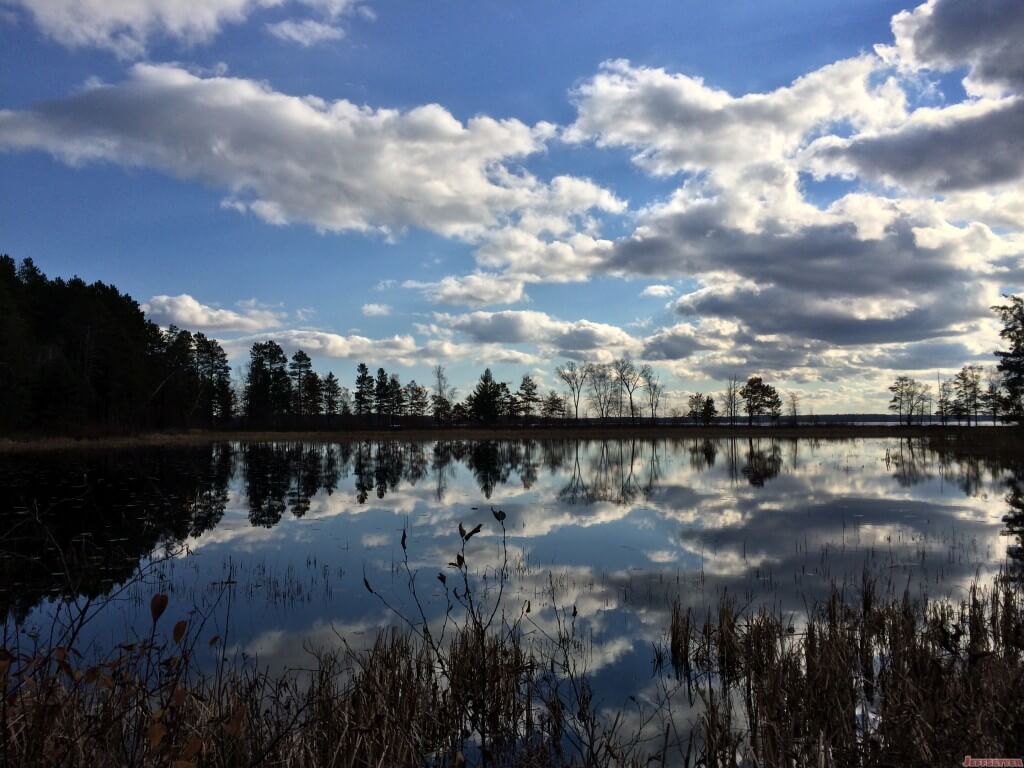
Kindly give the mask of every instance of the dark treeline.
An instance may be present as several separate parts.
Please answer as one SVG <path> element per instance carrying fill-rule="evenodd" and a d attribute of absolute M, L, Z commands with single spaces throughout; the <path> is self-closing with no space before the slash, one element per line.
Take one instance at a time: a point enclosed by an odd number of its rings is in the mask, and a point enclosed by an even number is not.
<path fill-rule="evenodd" d="M 664 407 L 666 388 L 655 369 L 623 357 L 608 363 L 565 362 L 554 371 L 565 390 L 543 393 L 531 375 L 524 375 L 517 384 L 498 381 L 488 368 L 461 399 L 440 364 L 432 369 L 428 383 L 402 382 L 397 373 L 359 363 L 349 388 L 332 372 L 320 376 L 307 353 L 299 348 L 290 357 L 273 339 L 253 343 L 242 381 L 233 381 L 226 353 L 215 339 L 172 326 L 165 330 L 147 319 L 137 302 L 108 284 L 48 278 L 28 259 L 19 264 L 6 255 L 0 259 L 0 414 L 0 432 L 50 433 L 227 427 L 235 429 L 388 429 L 396 427 L 618 423 L 768 424 L 807 421 L 798 391 L 782 394 L 759 375 L 729 379 L 722 393 L 691 393 L 682 407 Z M 1001 319 L 1007 349 L 997 352 L 998 365 L 989 370 L 969 364 L 948 381 L 938 381 L 936 391 L 908 376 L 899 376 L 891 387 L 890 409 L 900 422 L 980 423 L 981 419 L 1024 422 L 1024 301 L 1011 295 L 1006 304 L 993 308 Z"/>
<path fill-rule="evenodd" d="M 165 331 L 147 319 L 136 301 L 103 282 L 88 284 L 80 279 L 48 279 L 28 258 L 18 266 L 10 256 L 0 256 L 0 404 L 0 431 L 61 432 L 95 430 L 119 431 L 215 426 L 228 422 L 234 411 L 234 397 L 226 354 L 216 340 L 172 327 Z"/>

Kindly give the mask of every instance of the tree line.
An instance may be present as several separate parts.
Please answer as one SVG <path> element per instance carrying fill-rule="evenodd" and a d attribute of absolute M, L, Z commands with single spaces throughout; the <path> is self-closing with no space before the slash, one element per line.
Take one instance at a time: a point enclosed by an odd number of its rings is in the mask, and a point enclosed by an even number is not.
<path fill-rule="evenodd" d="M 18 264 L 5 254 L 0 261 L 0 431 L 65 432 L 98 429 L 116 431 L 216 426 L 230 422 L 236 406 L 228 358 L 217 340 L 171 326 L 165 330 L 146 318 L 137 302 L 113 286 L 100 282 L 89 284 L 77 277 L 68 280 L 47 278 L 29 258 Z"/>
<path fill-rule="evenodd" d="M 1003 323 L 1000 335 L 1010 348 L 994 352 L 998 362 L 992 368 L 969 363 L 946 381 L 937 376 L 935 390 L 928 384 L 906 375 L 898 376 L 888 388 L 892 395 L 888 409 L 897 415 L 901 423 L 910 424 L 938 420 L 943 426 L 955 422 L 959 425 L 979 425 L 983 419 L 990 419 L 993 426 L 1000 421 L 1024 423 L 1024 300 L 1017 296 L 1005 296 L 1007 303 L 992 307 Z"/>
<path fill-rule="evenodd" d="M 199 427 L 389 426 L 398 420 L 425 425 L 580 419 L 657 422 L 665 416 L 666 387 L 653 367 L 622 357 L 607 363 L 567 361 L 553 371 L 565 390 L 543 393 L 532 375 L 523 375 L 517 385 L 497 380 L 487 368 L 464 398 L 459 397 L 442 365 L 433 366 L 428 383 L 402 382 L 398 374 L 358 363 L 352 388 L 342 385 L 335 373 L 317 374 L 307 353 L 300 348 L 289 357 L 273 339 L 253 343 L 242 381 L 233 380 L 226 353 L 217 340 L 173 326 L 163 329 L 146 318 L 137 301 L 110 284 L 47 278 L 29 258 L 17 264 L 10 256 L 0 256 L 0 407 L 0 431 L 9 432 L 123 431 Z M 997 352 L 998 365 L 989 371 L 970 364 L 935 389 L 908 376 L 899 376 L 890 388 L 890 407 L 902 424 L 933 417 L 944 423 L 978 424 L 982 418 L 1024 421 L 1024 304 L 1018 296 L 1006 296 L 1007 303 L 993 308 L 1004 323 L 1001 335 L 1008 348 Z M 684 409 L 668 408 L 672 421 L 687 418 L 694 423 L 779 422 L 785 412 L 793 424 L 799 419 L 800 393 L 782 395 L 759 375 L 742 380 L 733 375 L 719 394 L 696 392 L 687 396 Z"/>

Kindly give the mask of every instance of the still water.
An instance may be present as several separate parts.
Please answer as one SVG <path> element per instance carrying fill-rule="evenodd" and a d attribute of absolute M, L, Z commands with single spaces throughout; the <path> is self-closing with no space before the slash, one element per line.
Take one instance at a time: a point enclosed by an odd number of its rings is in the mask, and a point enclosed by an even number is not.
<path fill-rule="evenodd" d="M 313 650 L 346 641 L 355 648 L 368 645 L 380 627 L 397 622 L 380 597 L 405 614 L 414 612 L 403 567 L 402 530 L 421 601 L 432 620 L 445 612 L 440 580 L 460 545 L 459 527 L 483 526 L 466 547 L 468 565 L 494 597 L 498 566 L 507 563 L 502 608 L 515 615 L 529 599 L 536 627 L 552 619 L 552 604 L 576 607 L 595 689 L 613 707 L 651 680 L 653 648 L 663 642 L 673 599 L 702 612 L 726 590 L 744 606 L 768 605 L 797 617 L 838 583 L 854 591 L 867 569 L 883 590 L 959 598 L 973 579 L 989 581 L 1002 572 L 1019 572 L 1021 513 L 1018 479 L 1007 462 L 931 450 L 920 442 L 894 439 L 821 441 L 740 438 L 731 440 L 485 441 L 215 444 L 185 448 L 4 456 L 0 465 L 0 598 L 6 635 L 45 636 L 63 600 L 95 612 L 82 639 L 96 653 L 149 631 L 149 598 L 167 592 L 175 619 L 195 609 L 207 616 L 205 632 L 222 636 L 230 652 L 270 668 L 302 668 Z M 495 510 L 504 511 L 508 538 L 504 546 Z"/>

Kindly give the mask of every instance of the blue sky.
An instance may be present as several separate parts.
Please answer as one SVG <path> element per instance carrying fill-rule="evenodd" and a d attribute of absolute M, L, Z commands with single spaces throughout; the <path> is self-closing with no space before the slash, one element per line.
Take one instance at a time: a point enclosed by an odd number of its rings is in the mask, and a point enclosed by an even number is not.
<path fill-rule="evenodd" d="M 463 391 L 484 363 L 511 381 L 529 371 L 554 387 L 553 366 L 568 357 L 599 361 L 626 354 L 655 365 L 673 393 L 716 390 L 727 375 L 761 373 L 823 412 L 882 407 L 886 381 L 902 371 L 927 379 L 975 360 L 989 364 L 998 339 L 988 305 L 1021 284 L 1024 55 L 1015 40 L 1024 26 L 1024 3 L 991 0 L 964 7 L 947 0 L 920 5 L 880 2 L 679 3 L 541 2 L 406 3 L 342 0 L 141 0 L 112 7 L 101 0 L 0 0 L 0 249 L 18 258 L 31 257 L 49 274 L 111 281 L 137 298 L 157 321 L 205 331 L 223 340 L 239 365 L 253 336 L 277 338 L 289 351 L 300 345 L 345 381 L 360 359 L 424 381 L 432 363 L 446 364 Z"/>

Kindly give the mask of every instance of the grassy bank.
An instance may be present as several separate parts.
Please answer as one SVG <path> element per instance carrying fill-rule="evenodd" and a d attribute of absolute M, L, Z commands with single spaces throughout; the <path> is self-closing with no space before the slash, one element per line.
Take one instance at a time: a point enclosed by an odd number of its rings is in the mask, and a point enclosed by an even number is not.
<path fill-rule="evenodd" d="M 925 438 L 951 445 L 1000 449 L 1024 444 L 1024 430 L 1011 427 L 964 427 L 873 425 L 818 425 L 769 427 L 672 425 L 642 426 L 621 425 L 577 427 L 568 425 L 547 427 L 497 428 L 467 427 L 385 430 L 310 431 L 230 431 L 208 430 L 72 437 L 58 436 L 19 435 L 0 438 L 0 452 L 48 451 L 190 445 L 227 441 L 238 442 L 284 441 L 327 442 L 381 440 L 414 441 L 524 439 L 542 440 L 591 439 L 642 439 L 771 438 L 790 439 Z"/>
<path fill-rule="evenodd" d="M 1019 587 L 1005 583 L 991 591 L 977 589 L 961 604 L 878 597 L 869 582 L 857 594 L 836 592 L 801 621 L 767 611 L 743 612 L 724 594 L 717 610 L 699 618 L 677 607 L 661 648 L 654 649 L 656 676 L 666 679 L 659 702 L 643 710 L 599 708 L 577 657 L 574 613 L 561 612 L 557 631 L 538 640 L 522 612 L 517 619 L 488 624 L 485 613 L 467 618 L 442 638 L 413 623 L 403 631 L 383 628 L 368 651 L 341 649 L 313 656 L 306 670 L 273 675 L 248 667 L 219 664 L 214 672 L 199 672 L 193 660 L 200 647 L 220 641 L 205 637 L 194 616 L 182 615 L 160 595 L 154 598 L 152 634 L 122 645 L 111 658 L 88 662 L 72 645 L 2 650 L 0 673 L 7 694 L 0 706 L 0 758 L 5 765 L 34 766 L 382 766 L 836 766 L 926 766 L 958 763 L 963 755 L 1024 755 L 1024 712 L 1018 696 L 1024 681 L 1024 608 Z"/>

